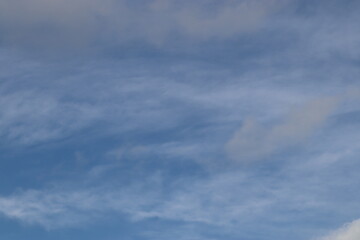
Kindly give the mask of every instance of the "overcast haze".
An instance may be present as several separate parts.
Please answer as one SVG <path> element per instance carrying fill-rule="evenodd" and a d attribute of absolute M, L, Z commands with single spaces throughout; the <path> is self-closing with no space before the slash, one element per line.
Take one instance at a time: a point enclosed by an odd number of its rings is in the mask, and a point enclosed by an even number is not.
<path fill-rule="evenodd" d="M 360 67 L 360 1 L 348 0 L 130 0 L 0 0 L 0 239 L 9 240 L 100 240 L 360 240 Z"/>

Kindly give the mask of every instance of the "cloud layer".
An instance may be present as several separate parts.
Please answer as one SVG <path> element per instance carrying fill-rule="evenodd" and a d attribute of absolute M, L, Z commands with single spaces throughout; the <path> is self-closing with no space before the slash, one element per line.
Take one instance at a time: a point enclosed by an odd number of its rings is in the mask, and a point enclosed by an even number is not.
<path fill-rule="evenodd" d="M 0 29 L 3 41 L 11 45 L 16 44 L 20 45 L 57 47 L 62 48 L 70 47 L 73 49 L 80 48 L 85 45 L 91 46 L 99 42 L 112 45 L 135 41 L 142 41 L 152 44 L 159 45 L 175 40 L 172 36 L 188 39 L 208 40 L 210 38 L 228 38 L 246 32 L 252 31 L 262 25 L 268 16 L 278 9 L 284 1 L 275 0 L 267 1 L 262 0 L 250 1 L 246 0 L 238 1 L 229 0 L 220 2 L 214 1 L 207 2 L 201 1 L 175 1 L 171 0 L 133 1 L 122 0 L 118 1 L 110 0 L 101 1 L 97 0 L 86 1 L 82 0 L 69 1 L 65 0 L 45 1 L 41 0 L 21 1 L 15 1 L 5 0 L 0 3 Z"/>
<path fill-rule="evenodd" d="M 1 0 L 0 8 L 0 239 L 72 239 L 193 240 L 244 239 L 309 240 L 360 216 L 358 183 L 360 179 L 359 150 L 360 135 L 359 82 L 359 1 L 322 0 L 318 1 L 298 0 L 196 0 L 72 0 Z M 352 240 L 358 236 L 358 219 L 324 239 L 329 240 Z"/>

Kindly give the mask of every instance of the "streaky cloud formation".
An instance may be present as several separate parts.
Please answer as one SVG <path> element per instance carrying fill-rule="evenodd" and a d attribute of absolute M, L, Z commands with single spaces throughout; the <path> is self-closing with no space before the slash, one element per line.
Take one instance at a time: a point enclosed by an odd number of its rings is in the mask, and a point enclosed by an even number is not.
<path fill-rule="evenodd" d="M 180 0 L 1 0 L 0 5 L 0 239 L 21 240 L 25 239 L 48 240 L 78 239 L 97 240 L 169 240 L 274 240 L 358 240 L 360 208 L 359 202 L 360 110 L 359 77 L 360 1 L 354 0 Z"/>
<path fill-rule="evenodd" d="M 4 138 L 8 139 L 11 144 L 16 143 L 20 143 L 25 145 L 40 142 L 52 140 L 65 136 L 73 132 L 88 126 L 99 118 L 101 112 L 89 104 L 83 103 L 64 102 L 51 95 L 44 94 L 38 91 L 26 90 L 13 93 L 3 93 L 0 97 L 0 104 L 3 106 L 0 111 L 0 135 Z"/>

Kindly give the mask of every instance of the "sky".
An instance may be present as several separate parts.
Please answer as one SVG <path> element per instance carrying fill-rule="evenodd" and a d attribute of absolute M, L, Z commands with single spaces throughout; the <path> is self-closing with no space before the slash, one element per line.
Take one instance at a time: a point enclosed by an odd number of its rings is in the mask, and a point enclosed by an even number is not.
<path fill-rule="evenodd" d="M 169 240 L 360 240 L 360 78 L 360 1 L 352 0 L 94 0 L 0 0 L 0 240 Z"/>

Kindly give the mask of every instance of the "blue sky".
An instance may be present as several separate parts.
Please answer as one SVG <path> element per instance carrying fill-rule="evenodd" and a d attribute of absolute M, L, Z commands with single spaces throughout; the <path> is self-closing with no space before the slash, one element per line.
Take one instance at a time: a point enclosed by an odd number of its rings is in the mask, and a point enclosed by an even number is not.
<path fill-rule="evenodd" d="M 209 0 L 182 1 L 168 0 L 1 0 L 0 9 L 0 238 L 6 240 L 34 239 L 140 240 L 273 240 L 360 240 L 360 174 L 360 81 L 360 30 L 358 26 L 360 2 L 355 0 L 225 0 L 221 1 Z"/>

